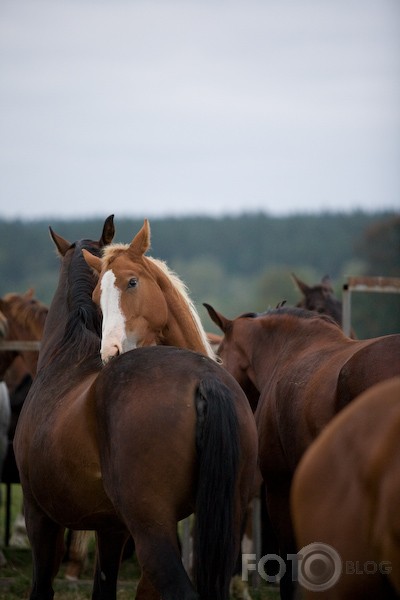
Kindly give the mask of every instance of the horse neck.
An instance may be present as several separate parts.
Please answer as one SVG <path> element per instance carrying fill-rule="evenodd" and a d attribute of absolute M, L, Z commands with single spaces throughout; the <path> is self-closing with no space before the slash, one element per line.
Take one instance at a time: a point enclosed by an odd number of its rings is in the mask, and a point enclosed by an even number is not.
<path fill-rule="evenodd" d="M 170 282 L 164 281 L 162 286 L 168 308 L 168 317 L 166 325 L 162 333 L 163 337 L 163 344 L 168 345 L 185 348 L 198 352 L 211 357 L 215 356 L 207 339 L 206 334 L 201 325 L 200 320 L 194 310 L 189 303 L 174 287 Z"/>
<path fill-rule="evenodd" d="M 78 277 L 70 273 L 74 268 L 71 264 L 73 259 L 66 256 L 62 260 L 59 282 L 48 312 L 44 328 L 38 364 L 38 370 L 50 363 L 54 356 L 58 356 L 62 353 L 75 366 L 87 359 L 99 355 L 100 339 L 99 334 L 90 328 L 85 322 L 85 318 L 90 321 L 93 309 L 91 297 L 94 285 L 86 280 L 92 275 L 88 267 L 79 265 L 82 291 L 77 285 L 75 291 L 72 287 L 71 282 L 74 278 L 78 281 Z M 71 318 L 75 314 L 75 324 L 73 329 Z"/>
<path fill-rule="evenodd" d="M 284 370 L 290 369 L 296 359 L 303 353 L 307 353 L 314 347 L 316 352 L 322 343 L 324 348 L 342 343 L 345 337 L 340 328 L 323 322 L 319 322 L 319 318 L 309 319 L 278 316 L 256 320 L 255 332 L 252 337 L 251 355 L 250 359 L 259 391 L 263 389 L 267 382 Z"/>
<path fill-rule="evenodd" d="M 330 296 L 326 302 L 326 313 L 334 319 L 337 324 L 342 325 L 342 304 L 339 300 L 332 296 Z"/>

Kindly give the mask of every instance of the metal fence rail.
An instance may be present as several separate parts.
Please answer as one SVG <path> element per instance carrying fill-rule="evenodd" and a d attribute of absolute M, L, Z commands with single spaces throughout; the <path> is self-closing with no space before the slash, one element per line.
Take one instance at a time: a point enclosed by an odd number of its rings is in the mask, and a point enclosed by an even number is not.
<path fill-rule="evenodd" d="M 342 322 L 342 327 L 345 334 L 349 336 L 351 331 L 351 293 L 400 293 L 400 278 L 388 277 L 348 277 L 343 286 L 342 307 L 343 305 Z"/>
<path fill-rule="evenodd" d="M 40 341 L 10 341 L 0 340 L 0 351 L 39 351 L 40 347 Z"/>

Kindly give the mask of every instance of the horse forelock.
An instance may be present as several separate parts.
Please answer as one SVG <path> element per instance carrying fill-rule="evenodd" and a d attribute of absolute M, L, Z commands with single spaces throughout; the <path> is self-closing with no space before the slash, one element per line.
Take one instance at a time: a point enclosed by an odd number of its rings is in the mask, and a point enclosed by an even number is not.
<path fill-rule="evenodd" d="M 102 248 L 102 254 L 101 252 L 103 270 L 108 270 L 117 257 L 125 253 L 129 248 L 129 244 L 118 243 L 114 243 L 109 245 Z"/>

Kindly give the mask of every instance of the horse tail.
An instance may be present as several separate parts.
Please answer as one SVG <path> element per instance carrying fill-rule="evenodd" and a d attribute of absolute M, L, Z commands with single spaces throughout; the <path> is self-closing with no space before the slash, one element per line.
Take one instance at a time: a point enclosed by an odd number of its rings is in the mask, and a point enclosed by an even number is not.
<path fill-rule="evenodd" d="M 194 574 L 197 590 L 202 600 L 226 600 L 229 596 L 229 585 L 237 557 L 237 542 L 234 524 L 236 515 L 235 502 L 240 455 L 239 444 L 239 427 L 232 392 L 219 379 L 205 378 L 200 383 L 196 392 L 197 423 L 196 438 L 198 461 L 198 477 L 194 542 Z"/>

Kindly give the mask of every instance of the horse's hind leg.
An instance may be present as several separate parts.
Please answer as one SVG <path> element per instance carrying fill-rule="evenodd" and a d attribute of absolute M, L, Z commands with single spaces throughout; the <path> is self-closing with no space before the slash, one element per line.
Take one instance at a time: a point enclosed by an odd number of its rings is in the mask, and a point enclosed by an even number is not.
<path fill-rule="evenodd" d="M 120 564 L 124 547 L 129 537 L 129 533 L 125 530 L 101 530 L 96 533 L 97 549 L 93 591 L 92 594 L 92 600 L 116 600 L 117 581 Z"/>
<path fill-rule="evenodd" d="M 142 569 L 142 577 L 138 586 L 136 600 L 177 600 L 198 600 L 198 596 L 195 591 L 187 573 L 183 566 L 180 554 L 175 524 L 171 533 L 144 531 L 135 534 L 135 545 L 138 561 Z"/>

